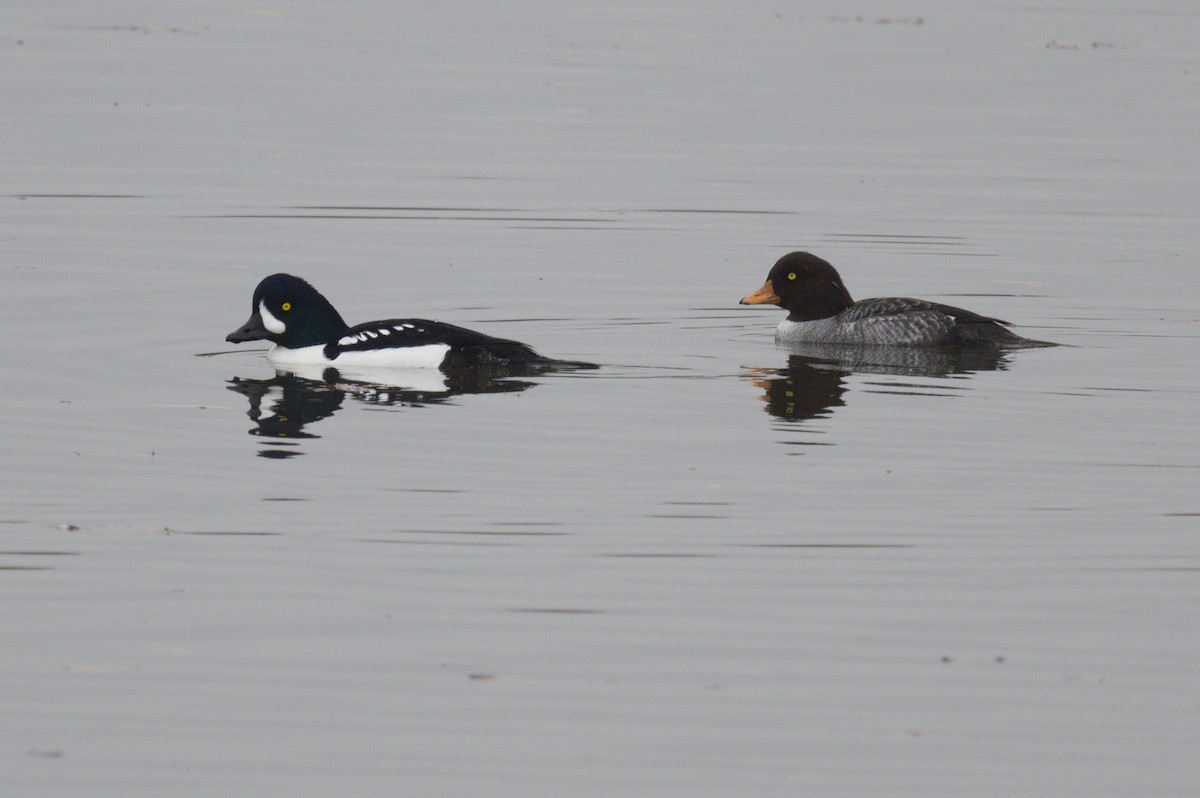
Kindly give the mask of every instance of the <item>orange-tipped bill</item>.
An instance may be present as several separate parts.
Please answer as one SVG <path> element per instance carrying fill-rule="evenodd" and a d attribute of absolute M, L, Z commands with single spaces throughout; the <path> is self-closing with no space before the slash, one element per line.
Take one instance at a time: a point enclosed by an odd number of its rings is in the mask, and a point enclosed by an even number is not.
<path fill-rule="evenodd" d="M 772 282 L 769 279 L 761 288 L 751 294 L 746 296 L 740 300 L 740 304 L 746 305 L 763 304 L 780 304 L 780 298 L 773 288 Z"/>

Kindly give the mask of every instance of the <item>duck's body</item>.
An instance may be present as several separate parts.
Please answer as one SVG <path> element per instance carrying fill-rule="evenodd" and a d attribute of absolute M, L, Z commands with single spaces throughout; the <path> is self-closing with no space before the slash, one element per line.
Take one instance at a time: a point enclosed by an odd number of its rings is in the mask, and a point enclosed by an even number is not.
<path fill-rule="evenodd" d="M 806 252 L 795 252 L 781 258 L 772 269 L 764 286 L 741 300 L 741 304 L 775 304 L 789 311 L 788 317 L 778 325 L 775 336 L 777 343 L 811 343 L 874 346 L 1035 346 L 1047 344 L 1019 336 L 1007 329 L 1008 322 L 947 305 L 912 298 L 875 298 L 854 302 L 834 267 L 824 260 Z"/>
<path fill-rule="evenodd" d="M 226 340 L 235 343 L 264 339 L 276 344 L 268 353 L 268 359 L 274 366 L 318 366 L 409 369 L 434 368 L 445 370 L 478 369 L 514 369 L 595 368 L 594 364 L 545 358 L 524 343 L 498 338 L 446 323 L 422 319 L 392 319 L 370 322 L 350 327 L 324 296 L 301 278 L 281 273 L 264 278 L 254 291 L 251 316 L 244 325 L 228 335 Z"/>
<path fill-rule="evenodd" d="M 784 319 L 776 329 L 776 340 L 783 343 L 805 343 L 916 346 L 938 346 L 942 345 L 1017 343 L 1026 340 L 1006 329 L 1008 322 L 979 315 L 959 308 L 917 299 L 905 298 L 873 298 L 856 302 L 833 316 L 810 320 Z"/>

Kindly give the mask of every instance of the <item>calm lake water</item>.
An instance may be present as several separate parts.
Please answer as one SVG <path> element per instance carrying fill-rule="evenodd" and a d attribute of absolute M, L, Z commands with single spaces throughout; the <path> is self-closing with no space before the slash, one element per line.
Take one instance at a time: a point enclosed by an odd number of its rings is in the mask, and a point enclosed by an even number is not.
<path fill-rule="evenodd" d="M 643 3 L 37 3 L 19 0 L 0 10 L 2 325 L 3 502 L 0 506 L 0 794 L 48 796 L 325 795 L 1194 795 L 1200 787 L 1200 426 L 1196 425 L 1200 214 L 1200 13 L 1192 2 L 841 4 Z M 274 374 L 259 347 L 223 343 L 246 316 L 256 281 L 277 270 L 308 277 L 352 323 L 412 314 L 525 341 L 551 356 L 599 361 L 601 370 L 468 385 L 408 373 L 389 388 Z M 1063 345 L 987 358 L 782 351 L 771 340 L 780 310 L 738 306 L 782 253 L 807 248 L 835 263 L 855 297 L 916 295 L 1012 320 L 1020 333 Z"/>

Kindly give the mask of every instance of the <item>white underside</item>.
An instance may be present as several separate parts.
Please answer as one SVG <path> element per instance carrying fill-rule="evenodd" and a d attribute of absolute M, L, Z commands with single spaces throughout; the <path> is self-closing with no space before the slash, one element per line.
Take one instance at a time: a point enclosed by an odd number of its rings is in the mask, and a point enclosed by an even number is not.
<path fill-rule="evenodd" d="M 349 367 L 337 366 L 338 373 L 342 379 L 429 393 L 439 393 L 447 390 L 445 375 L 440 370 L 425 368 L 393 368 Z M 325 370 L 331 365 L 305 364 L 292 364 L 274 363 L 279 370 L 292 373 L 299 377 L 323 382 L 326 377 Z"/>
<path fill-rule="evenodd" d="M 435 369 L 440 366 L 450 348 L 449 344 L 430 344 L 422 346 L 400 347 L 342 353 L 335 361 L 324 357 L 324 346 L 318 345 L 294 349 L 278 346 L 273 347 L 268 353 L 268 361 L 274 366 L 332 366 L 342 371 L 355 368 L 416 369 Z"/>

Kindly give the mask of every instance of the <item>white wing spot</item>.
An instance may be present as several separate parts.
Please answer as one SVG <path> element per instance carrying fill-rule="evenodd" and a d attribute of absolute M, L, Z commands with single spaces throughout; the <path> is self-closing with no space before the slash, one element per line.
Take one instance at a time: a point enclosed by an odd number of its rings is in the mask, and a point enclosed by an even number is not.
<path fill-rule="evenodd" d="M 341 346 L 346 346 L 351 345 L 357 342 L 357 338 L 354 336 L 346 336 L 339 339 L 338 344 Z"/>
<path fill-rule="evenodd" d="M 374 331 L 366 331 L 367 335 L 374 339 L 378 337 L 378 333 Z"/>
<path fill-rule="evenodd" d="M 391 330 L 387 328 L 381 328 L 378 332 L 380 334 L 385 336 L 390 334 Z"/>

